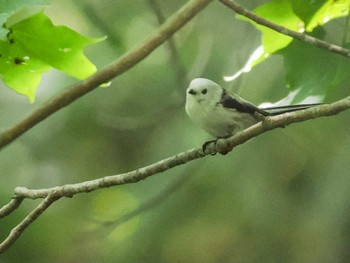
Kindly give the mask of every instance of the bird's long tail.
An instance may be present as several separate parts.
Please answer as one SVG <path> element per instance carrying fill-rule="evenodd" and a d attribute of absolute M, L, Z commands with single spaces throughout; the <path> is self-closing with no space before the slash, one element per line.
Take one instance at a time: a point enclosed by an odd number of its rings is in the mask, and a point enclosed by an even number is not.
<path fill-rule="evenodd" d="M 263 108 L 260 109 L 264 112 L 263 115 L 268 116 L 273 116 L 283 114 L 288 112 L 292 112 L 300 110 L 303 110 L 312 107 L 320 105 L 322 105 L 322 103 L 317 103 L 313 104 L 305 104 L 293 105 L 279 106 Z M 264 114 L 265 113 L 267 114 Z"/>

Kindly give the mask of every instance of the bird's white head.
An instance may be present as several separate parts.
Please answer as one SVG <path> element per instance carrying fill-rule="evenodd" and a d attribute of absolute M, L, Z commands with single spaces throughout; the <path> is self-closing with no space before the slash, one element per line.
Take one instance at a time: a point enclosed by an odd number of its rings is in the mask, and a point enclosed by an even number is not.
<path fill-rule="evenodd" d="M 201 108 L 205 107 L 207 108 L 214 107 L 217 102 L 219 101 L 222 94 L 222 89 L 219 85 L 212 81 L 208 79 L 202 78 L 197 78 L 192 80 L 187 90 L 186 95 L 186 112 L 190 115 L 193 110 L 197 108 Z"/>

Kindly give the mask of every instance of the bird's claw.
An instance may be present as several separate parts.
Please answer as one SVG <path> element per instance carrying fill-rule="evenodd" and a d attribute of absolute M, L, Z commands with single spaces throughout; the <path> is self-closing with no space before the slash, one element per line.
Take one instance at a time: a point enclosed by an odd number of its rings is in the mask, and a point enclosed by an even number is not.
<path fill-rule="evenodd" d="M 223 140 L 219 140 L 225 138 L 218 138 L 218 139 L 205 142 L 202 147 L 202 149 L 203 153 L 207 154 L 208 153 L 211 155 L 216 155 L 217 153 L 218 152 L 223 155 L 225 155 L 230 151 L 232 150 L 232 148 L 230 149 L 228 143 Z M 215 148 L 215 151 L 213 152 L 208 152 L 207 150 L 208 144 L 209 146 L 212 142 L 213 143 Z"/>
<path fill-rule="evenodd" d="M 215 146 L 217 142 L 217 138 L 216 140 L 212 140 L 205 142 L 202 146 L 202 150 L 204 153 L 208 152 L 206 151 L 209 144 L 214 143 Z M 213 153 L 209 153 L 209 154 L 214 156 L 215 154 L 216 156 L 217 152 L 211 152 Z"/>

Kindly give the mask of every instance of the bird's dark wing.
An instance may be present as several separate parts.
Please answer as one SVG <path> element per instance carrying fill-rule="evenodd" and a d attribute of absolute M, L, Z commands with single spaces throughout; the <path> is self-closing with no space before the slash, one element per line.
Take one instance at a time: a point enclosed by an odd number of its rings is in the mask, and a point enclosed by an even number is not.
<path fill-rule="evenodd" d="M 222 94 L 220 103 L 222 104 L 224 108 L 234 109 L 238 111 L 238 112 L 254 114 L 255 112 L 259 112 L 261 114 L 266 116 L 269 115 L 264 109 L 260 109 L 251 103 L 247 101 L 246 101 L 234 94 L 231 94 L 227 92 L 227 91 L 223 89 L 223 93 Z"/>
<path fill-rule="evenodd" d="M 280 106 L 269 107 L 263 108 L 259 108 L 253 104 L 239 97 L 238 95 L 230 93 L 223 89 L 220 103 L 224 106 L 223 107 L 237 110 L 239 112 L 253 114 L 257 112 L 262 115 L 267 116 L 273 116 L 285 113 L 290 112 L 301 110 L 320 105 L 323 103 L 307 104 L 292 105 Z"/>
<path fill-rule="evenodd" d="M 294 111 L 303 110 L 312 107 L 320 105 L 322 105 L 322 103 L 317 103 L 313 104 L 305 104 L 293 105 L 279 106 L 263 108 L 261 109 L 269 114 L 268 115 L 272 116 Z"/>

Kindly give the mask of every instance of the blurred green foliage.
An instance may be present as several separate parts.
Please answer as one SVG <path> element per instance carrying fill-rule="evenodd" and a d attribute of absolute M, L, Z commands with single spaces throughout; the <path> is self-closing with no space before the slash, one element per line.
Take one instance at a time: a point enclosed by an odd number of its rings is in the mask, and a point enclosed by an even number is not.
<path fill-rule="evenodd" d="M 47 210 L 0 259 L 1 262 L 208 262 L 348 262 L 350 239 L 349 171 L 350 133 L 349 111 L 339 115 L 298 124 L 269 132 L 242 145 L 226 156 L 210 156 L 175 168 L 138 183 L 111 188 L 60 200 Z M 189 121 L 184 111 L 185 88 L 176 74 L 178 68 L 171 62 L 168 48 L 164 45 L 135 67 L 113 81 L 110 87 L 98 89 L 47 119 L 0 152 L 0 200 L 3 205 L 10 199 L 16 186 L 39 188 L 83 181 L 133 170 L 193 147 L 199 147 L 210 137 Z M 235 19 L 234 12 L 215 1 L 175 36 L 181 65 L 189 75 L 183 77 L 188 81 L 195 77 L 207 77 L 229 89 L 238 90 L 241 96 L 255 103 L 276 101 L 289 94 L 285 82 L 286 73 L 281 55 L 272 56 L 233 84 L 223 82 L 222 77 L 240 69 L 260 42 L 260 34 L 251 24 Z M 158 27 L 156 16 L 148 1 L 107 1 L 53 0 L 45 12 L 57 24 L 64 24 L 85 35 L 109 37 L 105 42 L 87 49 L 88 57 L 101 68 L 141 41 Z M 61 92 L 76 80 L 56 71 L 52 71 L 44 75 L 38 91 L 36 104 L 32 105 L 11 90 L 1 87 L 0 106 L 1 129 L 9 127 L 46 100 Z M 103 222 L 119 218 L 139 208 L 173 184 L 177 184 L 179 179 L 186 180 L 167 195 L 163 195 L 156 204 L 124 224 L 113 227 L 105 227 Z M 4 239 L 12 228 L 36 205 L 38 201 L 26 200 L 21 208 L 12 215 L 0 221 L 0 240 Z M 322 27 L 330 42 L 338 43 L 344 33 L 345 17 L 333 21 Z M 172 1 L 158 0 L 158 5 L 167 18 L 187 1 Z M 330 102 L 349 95 L 349 85 L 343 81 L 327 97 Z M 247 8 L 254 9 L 264 1 L 241 1 Z M 330 67 L 319 62 L 314 69 L 321 71 Z M 309 58 L 305 52 L 299 66 Z"/>

